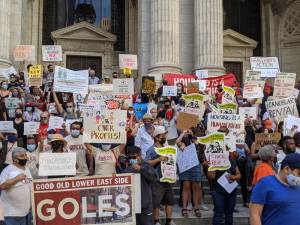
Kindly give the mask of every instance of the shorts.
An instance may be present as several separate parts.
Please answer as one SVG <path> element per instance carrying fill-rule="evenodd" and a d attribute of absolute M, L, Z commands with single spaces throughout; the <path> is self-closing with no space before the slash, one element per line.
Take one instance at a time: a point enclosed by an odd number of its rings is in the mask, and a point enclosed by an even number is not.
<path fill-rule="evenodd" d="M 180 174 L 179 175 L 179 180 L 182 181 L 189 181 L 200 182 L 202 177 L 201 170 L 201 169 L 200 165 L 198 165 Z"/>
<path fill-rule="evenodd" d="M 153 184 L 152 185 L 152 196 L 153 208 L 159 208 L 160 206 L 160 204 L 165 205 L 174 205 L 175 203 L 174 195 L 172 187 L 172 184 L 168 183 L 157 182 Z"/>

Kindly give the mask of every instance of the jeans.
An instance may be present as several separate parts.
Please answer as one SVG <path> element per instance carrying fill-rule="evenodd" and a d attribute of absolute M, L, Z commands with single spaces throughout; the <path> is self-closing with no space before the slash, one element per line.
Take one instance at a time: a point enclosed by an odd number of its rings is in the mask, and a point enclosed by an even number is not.
<path fill-rule="evenodd" d="M 27 216 L 21 217 L 5 217 L 4 219 L 5 225 L 31 225 L 32 223 L 32 217 L 30 212 Z"/>
<path fill-rule="evenodd" d="M 225 225 L 233 225 L 233 215 L 234 209 L 236 202 L 237 192 L 235 189 L 231 194 L 218 192 L 219 191 L 214 191 L 212 194 L 214 207 L 213 224 L 214 225 L 219 225 L 223 224 L 223 217 L 225 213 Z"/>

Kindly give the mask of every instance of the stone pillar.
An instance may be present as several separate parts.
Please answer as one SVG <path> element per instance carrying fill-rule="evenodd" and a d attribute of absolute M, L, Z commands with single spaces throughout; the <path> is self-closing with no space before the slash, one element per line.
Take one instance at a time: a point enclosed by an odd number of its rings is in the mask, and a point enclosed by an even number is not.
<path fill-rule="evenodd" d="M 6 68 L 10 66 L 11 64 L 10 57 L 9 59 L 10 53 L 10 17 L 11 19 L 10 10 L 10 5 L 11 1 L 9 0 L 0 0 L 0 32 L 1 36 L 0 45 L 0 68 Z"/>
<path fill-rule="evenodd" d="M 195 61 L 194 70 L 204 69 L 208 70 L 210 76 L 222 75 L 226 72 L 223 66 L 223 9 L 222 0 L 194 0 L 194 29 Z"/>
<path fill-rule="evenodd" d="M 179 20 L 179 0 L 151 0 L 151 13 L 150 17 L 151 29 L 150 37 L 151 35 L 150 54 L 150 65 L 149 72 L 153 74 L 160 74 L 169 72 L 174 73 L 181 73 L 180 64 L 180 50 L 179 37 L 180 39 L 179 30 L 180 25 Z"/>

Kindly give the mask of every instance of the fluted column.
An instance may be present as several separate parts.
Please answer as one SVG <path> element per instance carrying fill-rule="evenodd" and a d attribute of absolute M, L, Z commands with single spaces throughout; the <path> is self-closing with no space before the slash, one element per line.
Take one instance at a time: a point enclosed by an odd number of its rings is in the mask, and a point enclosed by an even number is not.
<path fill-rule="evenodd" d="M 150 61 L 150 65 L 149 72 L 156 74 L 170 72 L 176 73 L 180 73 L 181 71 L 179 64 L 180 62 L 179 54 L 180 50 L 179 37 L 180 39 L 179 30 L 180 26 L 179 21 L 179 0 L 151 0 L 151 34 L 150 55 L 151 53 Z"/>
<path fill-rule="evenodd" d="M 208 70 L 210 76 L 223 75 L 225 70 L 223 66 L 223 7 L 222 0 L 194 0 L 194 38 L 195 52 L 194 50 L 195 58 L 195 64 L 194 66 L 195 70 L 204 69 Z"/>
<path fill-rule="evenodd" d="M 0 32 L 1 36 L 0 45 L 0 68 L 6 68 L 11 65 L 11 62 L 9 58 L 10 54 L 10 16 L 11 18 L 10 11 L 10 0 L 0 0 Z"/>

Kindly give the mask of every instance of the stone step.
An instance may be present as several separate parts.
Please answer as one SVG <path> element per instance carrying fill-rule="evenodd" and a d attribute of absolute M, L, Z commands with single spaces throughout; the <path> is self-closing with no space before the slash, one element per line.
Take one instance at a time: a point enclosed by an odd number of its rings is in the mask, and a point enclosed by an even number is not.
<path fill-rule="evenodd" d="M 204 195 L 204 203 L 207 204 L 213 204 L 212 200 L 212 196 L 208 194 Z M 243 202 L 242 195 L 239 195 L 238 193 L 236 201 L 238 205 L 239 204 L 242 204 Z M 177 204 L 179 201 L 180 196 L 179 194 L 175 194 L 174 197 Z"/>

